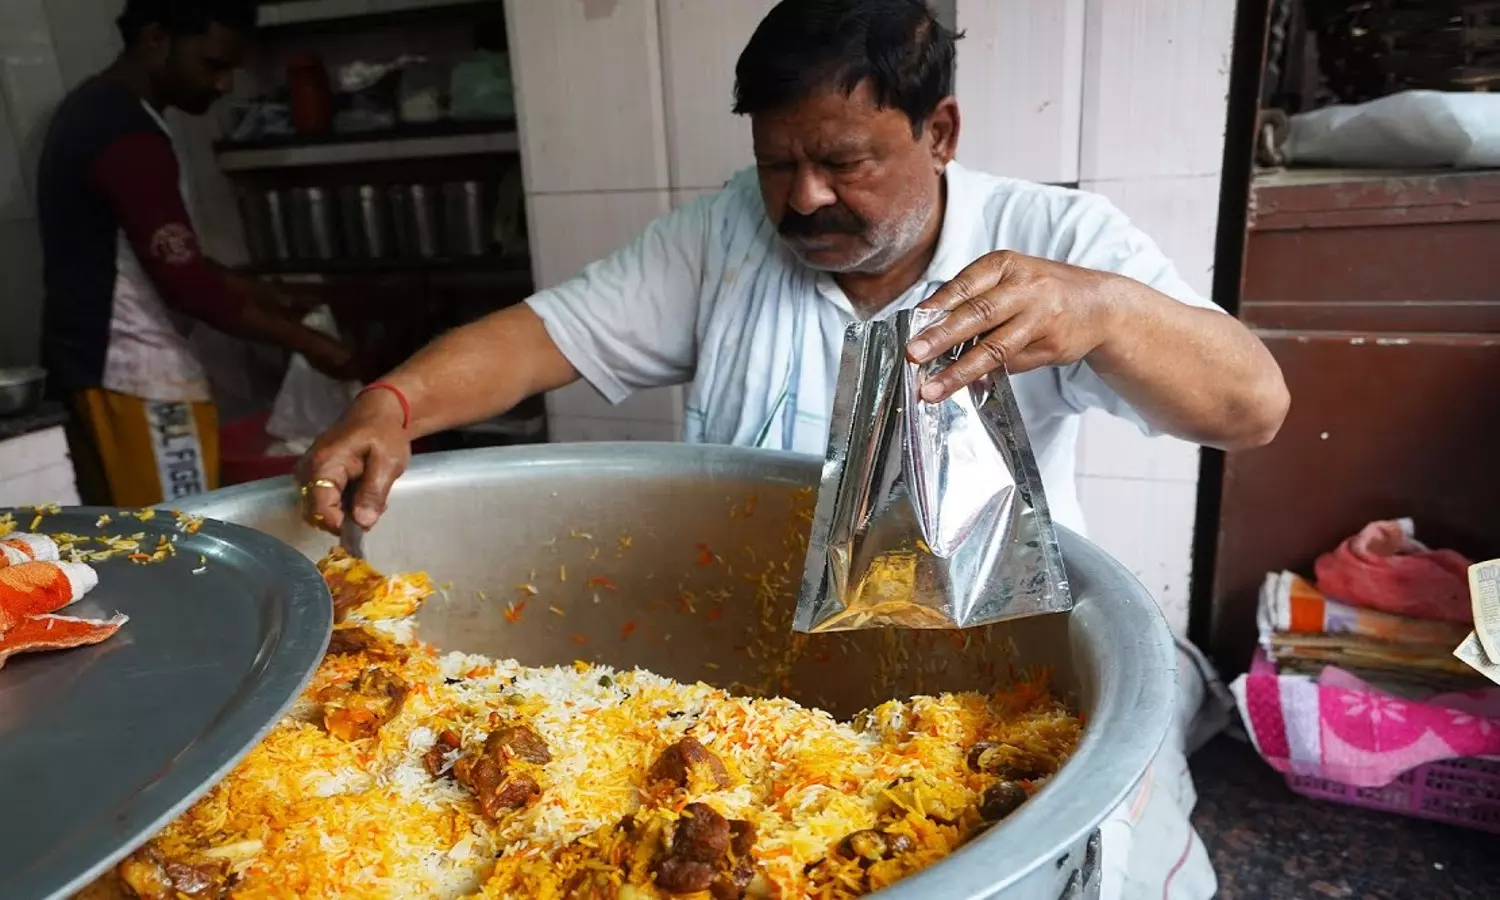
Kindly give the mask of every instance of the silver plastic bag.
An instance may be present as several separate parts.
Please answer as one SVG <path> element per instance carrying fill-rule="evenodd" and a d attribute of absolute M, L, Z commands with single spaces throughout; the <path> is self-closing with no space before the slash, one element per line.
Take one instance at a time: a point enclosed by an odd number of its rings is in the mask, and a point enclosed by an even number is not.
<path fill-rule="evenodd" d="M 1072 599 L 1041 479 L 1007 374 L 998 371 L 935 405 L 922 400 L 918 391 L 927 378 L 959 358 L 966 345 L 922 366 L 909 363 L 903 350 L 912 338 L 946 314 L 927 310 L 907 310 L 891 319 L 854 323 L 846 332 L 829 440 L 794 627 L 804 633 L 892 626 L 908 628 L 967 628 L 1015 618 L 1071 610 Z"/>

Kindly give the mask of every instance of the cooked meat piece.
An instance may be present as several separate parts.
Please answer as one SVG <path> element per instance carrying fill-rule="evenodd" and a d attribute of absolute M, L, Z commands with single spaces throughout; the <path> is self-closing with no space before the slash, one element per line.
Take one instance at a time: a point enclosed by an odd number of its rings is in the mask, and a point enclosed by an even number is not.
<path fill-rule="evenodd" d="M 550 762 L 552 758 L 551 754 L 544 740 L 536 731 L 525 725 L 506 725 L 490 733 L 485 742 L 485 753 L 503 764 L 513 758 L 518 758 L 540 765 Z"/>
<path fill-rule="evenodd" d="M 694 893 L 709 890 L 717 873 L 712 865 L 670 855 L 661 861 L 656 872 L 656 884 L 665 891 L 676 894 Z"/>
<path fill-rule="evenodd" d="M 451 765 L 461 748 L 461 741 L 456 733 L 446 730 L 439 734 L 431 748 L 427 751 L 423 758 L 423 765 L 432 777 L 437 778 L 451 771 Z"/>
<path fill-rule="evenodd" d="M 702 862 L 715 862 L 721 860 L 729 850 L 731 839 L 731 828 L 729 820 L 704 803 L 691 803 L 684 808 L 682 817 L 677 821 L 670 854 Z"/>
<path fill-rule="evenodd" d="M 1006 781 L 992 786 L 983 793 L 979 807 L 980 815 L 987 821 L 994 822 L 1004 819 L 1025 803 L 1028 796 L 1024 789 L 1015 783 Z"/>
<path fill-rule="evenodd" d="M 652 766 L 648 774 L 648 783 L 654 785 L 667 785 L 674 789 L 687 789 L 694 792 L 702 790 L 724 789 L 730 786 L 730 778 L 722 760 L 693 737 L 685 737 L 667 748 Z"/>
<path fill-rule="evenodd" d="M 458 781 L 471 790 L 485 815 L 493 820 L 497 820 L 508 811 L 522 807 L 534 796 L 541 792 L 540 786 L 532 776 L 520 773 L 509 773 L 500 763 L 487 756 L 466 756 L 455 764 L 453 771 Z"/>
<path fill-rule="evenodd" d="M 755 841 L 755 830 L 751 822 L 740 820 L 730 820 L 730 847 L 727 871 L 721 871 L 715 878 L 710 887 L 710 892 L 714 900 L 738 900 L 746 896 L 746 890 L 755 875 L 754 862 L 751 850 Z"/>
<path fill-rule="evenodd" d="M 535 779 L 525 774 L 514 774 L 507 777 L 494 794 L 491 802 L 484 805 L 486 813 L 496 819 L 503 810 L 522 808 L 532 797 L 541 794 L 541 787 Z"/>
<path fill-rule="evenodd" d="M 123 881 L 142 900 L 215 900 L 224 896 L 227 887 L 228 867 L 223 861 L 189 864 L 165 859 L 152 847 L 148 847 L 122 861 L 117 871 Z"/>
<path fill-rule="evenodd" d="M 460 758 L 452 769 L 455 778 L 477 796 L 493 792 L 503 781 L 505 776 L 505 769 L 492 759 L 470 755 Z"/>
<path fill-rule="evenodd" d="M 980 742 L 971 749 L 967 757 L 970 768 L 975 771 L 999 776 L 1005 780 L 1021 780 L 1041 778 L 1055 771 L 1061 761 L 1043 750 L 1030 751 L 1011 744 Z"/>
<path fill-rule="evenodd" d="M 323 704 L 323 722 L 328 733 L 342 740 L 349 741 L 373 737 L 383 725 L 399 713 L 410 688 L 403 679 L 378 667 L 364 670 L 351 684 L 330 686 L 321 692 L 318 698 Z"/>
<path fill-rule="evenodd" d="M 730 845 L 731 853 L 738 859 L 743 858 L 747 859 L 751 857 L 751 852 L 756 839 L 756 832 L 753 824 L 743 820 L 730 820 L 731 841 Z"/>
<path fill-rule="evenodd" d="M 364 653 L 380 658 L 385 658 L 404 662 L 409 655 L 406 649 L 385 637 L 358 626 L 336 627 L 331 636 L 326 655 L 349 655 Z"/>
<path fill-rule="evenodd" d="M 326 652 L 331 655 L 338 654 L 346 655 L 366 651 L 377 645 L 377 638 L 363 628 L 355 627 L 340 627 L 333 630 Z"/>
<path fill-rule="evenodd" d="M 860 859 L 869 862 L 875 862 L 887 857 L 891 851 L 887 838 L 882 832 L 872 829 L 865 829 L 851 833 L 840 843 L 839 852 L 850 859 Z"/>
<path fill-rule="evenodd" d="M 904 834 L 886 834 L 891 856 L 895 856 L 915 849 L 915 843 L 911 838 Z"/>
<path fill-rule="evenodd" d="M 656 884 L 670 893 L 688 893 L 711 890 L 715 900 L 739 900 L 753 875 L 753 864 L 749 852 L 754 840 L 754 830 L 750 823 L 738 820 L 730 821 L 706 804 L 693 803 L 684 808 L 682 817 L 676 823 L 670 847 L 656 865 Z"/>

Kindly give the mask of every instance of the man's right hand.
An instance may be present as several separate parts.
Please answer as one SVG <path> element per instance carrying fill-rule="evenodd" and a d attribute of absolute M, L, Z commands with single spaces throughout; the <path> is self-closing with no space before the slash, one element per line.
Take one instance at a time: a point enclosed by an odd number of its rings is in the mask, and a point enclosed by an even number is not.
<path fill-rule="evenodd" d="M 303 514 L 311 523 L 336 534 L 343 523 L 342 499 L 345 488 L 352 483 L 358 484 L 353 501 L 354 520 L 365 530 L 372 528 L 384 512 L 391 487 L 411 461 L 410 434 L 403 428 L 404 416 L 400 403 L 389 391 L 379 390 L 362 394 L 338 422 L 318 440 L 296 466 L 297 482 L 304 487 Z"/>

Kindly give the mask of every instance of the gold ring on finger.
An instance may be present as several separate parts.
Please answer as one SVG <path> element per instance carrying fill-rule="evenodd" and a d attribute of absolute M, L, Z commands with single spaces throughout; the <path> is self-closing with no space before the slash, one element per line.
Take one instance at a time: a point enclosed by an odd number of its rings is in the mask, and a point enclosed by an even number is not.
<path fill-rule="evenodd" d="M 313 488 L 324 488 L 338 490 L 338 485 L 330 479 L 325 478 L 321 478 L 302 485 L 300 488 L 300 492 L 303 497 L 307 497 Z"/>

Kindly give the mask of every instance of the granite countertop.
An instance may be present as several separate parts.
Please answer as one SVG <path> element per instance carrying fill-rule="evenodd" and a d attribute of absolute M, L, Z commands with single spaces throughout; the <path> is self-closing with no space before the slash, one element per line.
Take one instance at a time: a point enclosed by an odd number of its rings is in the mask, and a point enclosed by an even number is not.
<path fill-rule="evenodd" d="M 68 419 L 68 411 L 61 402 L 45 401 L 32 411 L 10 416 L 0 416 L 0 442 L 65 424 Z"/>
<path fill-rule="evenodd" d="M 1193 756 L 1191 763 L 1200 798 L 1193 818 L 1219 876 L 1219 900 L 1432 900 L 1478 900 L 1496 897 L 1500 874 L 1496 835 L 1451 825 L 1306 798 L 1294 793 L 1250 746 L 1221 735 Z"/>

